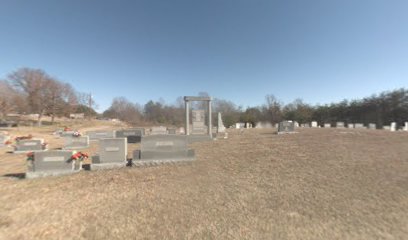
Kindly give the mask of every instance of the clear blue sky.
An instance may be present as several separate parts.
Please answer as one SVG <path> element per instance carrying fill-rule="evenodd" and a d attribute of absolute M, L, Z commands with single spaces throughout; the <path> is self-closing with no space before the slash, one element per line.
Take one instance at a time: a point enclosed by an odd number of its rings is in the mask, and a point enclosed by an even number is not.
<path fill-rule="evenodd" d="M 376 0 L 323 0 L 319 1 L 291 0 L 208 0 L 204 1 L 184 0 L 111 1 L 57 0 L 41 1 L 3 0 L 0 4 L 0 79 L 20 67 L 41 68 L 51 75 L 71 84 L 79 91 L 92 92 L 101 112 L 108 107 L 115 96 L 123 96 L 134 102 L 144 104 L 149 100 L 157 100 L 161 97 L 168 103 L 173 103 L 178 96 L 191 95 L 204 91 L 217 98 L 227 99 L 245 107 L 260 105 L 265 102 L 265 95 L 272 94 L 287 104 L 298 97 L 311 104 L 336 102 L 346 98 L 351 99 L 361 98 L 379 92 L 408 86 L 408 1 Z"/>

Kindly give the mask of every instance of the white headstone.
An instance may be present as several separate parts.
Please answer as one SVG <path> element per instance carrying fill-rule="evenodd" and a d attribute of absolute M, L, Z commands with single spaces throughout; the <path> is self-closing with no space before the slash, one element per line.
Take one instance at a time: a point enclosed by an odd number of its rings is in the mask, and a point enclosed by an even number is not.
<path fill-rule="evenodd" d="M 396 132 L 396 122 L 392 122 L 390 126 L 390 131 L 394 132 L 395 130 Z"/>
<path fill-rule="evenodd" d="M 218 125 L 217 132 L 225 132 L 225 127 L 222 120 L 221 112 L 218 112 Z"/>
<path fill-rule="evenodd" d="M 324 123 L 324 128 L 330 128 L 331 126 L 331 124 L 329 123 Z"/>
<path fill-rule="evenodd" d="M 318 125 L 317 121 L 312 121 L 311 124 L 312 129 L 313 128 L 317 128 L 318 126 Z"/>
<path fill-rule="evenodd" d="M 408 122 L 405 122 L 404 131 L 408 131 Z"/>

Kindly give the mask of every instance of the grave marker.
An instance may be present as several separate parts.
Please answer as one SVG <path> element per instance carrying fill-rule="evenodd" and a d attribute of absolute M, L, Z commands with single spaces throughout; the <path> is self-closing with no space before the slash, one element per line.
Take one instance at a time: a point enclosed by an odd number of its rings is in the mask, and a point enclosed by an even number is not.
<path fill-rule="evenodd" d="M 89 146 L 89 136 L 81 136 L 75 137 L 71 136 L 73 137 L 65 137 L 65 144 L 63 148 L 64 149 L 70 150 L 73 149 L 79 149 L 88 148 Z"/>
<path fill-rule="evenodd" d="M 394 132 L 395 131 L 396 131 L 397 126 L 396 122 L 391 122 L 390 129 L 390 131 Z"/>
<path fill-rule="evenodd" d="M 376 124 L 374 123 L 369 123 L 368 126 L 369 129 L 375 130 L 376 128 Z"/>
<path fill-rule="evenodd" d="M 337 122 L 336 125 L 337 128 L 344 128 L 345 127 L 344 122 Z"/>
<path fill-rule="evenodd" d="M 312 129 L 313 128 L 317 128 L 318 126 L 318 125 L 317 121 L 312 121 L 311 124 Z"/>
<path fill-rule="evenodd" d="M 105 138 L 99 140 L 99 157 L 92 159 L 91 169 L 94 170 L 115 168 L 122 167 L 126 166 L 127 162 L 127 138 Z"/>
<path fill-rule="evenodd" d="M 290 121 L 283 121 L 279 123 L 278 128 L 278 134 L 289 133 L 294 133 L 294 122 Z"/>
<path fill-rule="evenodd" d="M 17 141 L 14 153 L 23 153 L 41 151 L 46 151 L 46 145 L 44 145 L 44 140 L 42 139 L 27 139 L 23 140 Z"/>
<path fill-rule="evenodd" d="M 71 156 L 73 155 L 73 151 L 49 151 L 45 152 L 34 152 L 34 161 L 30 161 L 31 165 L 29 164 L 28 170 L 26 174 L 26 178 L 32 178 L 48 176 L 55 176 L 59 175 L 70 174 L 79 171 L 79 167 L 75 167 L 77 166 L 76 162 L 71 160 Z"/>
<path fill-rule="evenodd" d="M 141 144 L 141 151 L 136 150 L 133 154 L 133 159 L 132 164 L 137 165 L 152 164 L 169 162 L 190 161 L 194 160 L 195 158 L 194 150 L 188 148 L 188 137 L 181 135 L 157 135 L 153 136 L 147 136 L 142 139 Z"/>
<path fill-rule="evenodd" d="M 167 128 L 163 126 L 158 126 L 160 127 L 152 127 L 151 129 L 151 133 L 149 134 L 154 135 L 166 135 L 167 133 Z"/>
<path fill-rule="evenodd" d="M 130 129 L 125 129 L 116 131 L 116 138 L 127 138 L 127 143 L 138 143 L 140 142 L 142 137 L 145 135 L 145 131 L 144 128 L 134 128 Z"/>
<path fill-rule="evenodd" d="M 115 131 L 111 130 L 98 130 L 96 131 L 88 131 L 86 135 L 89 136 L 89 140 L 93 141 L 95 140 L 99 140 L 105 138 L 114 138 L 115 136 Z"/>

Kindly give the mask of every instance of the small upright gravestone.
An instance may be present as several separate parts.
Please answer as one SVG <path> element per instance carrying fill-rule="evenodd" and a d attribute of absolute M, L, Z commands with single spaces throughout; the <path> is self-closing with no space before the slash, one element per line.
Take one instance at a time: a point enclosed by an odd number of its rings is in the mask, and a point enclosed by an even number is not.
<path fill-rule="evenodd" d="M 355 126 L 356 129 L 365 129 L 366 128 L 363 123 L 356 123 Z"/>
<path fill-rule="evenodd" d="M 329 123 L 324 123 L 324 128 L 331 128 L 331 124 Z"/>
<path fill-rule="evenodd" d="M 356 126 L 352 123 L 348 123 L 347 127 L 350 129 L 356 128 L 354 127 Z"/>
<path fill-rule="evenodd" d="M 125 129 L 116 131 L 116 138 L 127 138 L 127 143 L 138 143 L 140 142 L 142 137 L 145 135 L 145 131 L 144 128 L 135 128 L 131 129 Z"/>
<path fill-rule="evenodd" d="M 408 131 L 408 122 L 405 122 L 404 131 Z"/>
<path fill-rule="evenodd" d="M 311 124 L 312 129 L 313 128 L 317 128 L 318 126 L 318 125 L 317 121 L 312 121 Z"/>
<path fill-rule="evenodd" d="M 188 148 L 188 141 L 187 136 L 183 135 L 157 135 L 153 136 L 147 136 L 142 139 L 141 146 L 141 151 L 137 150 L 133 152 L 133 159 L 132 164 L 137 165 L 154 164 L 170 162 L 189 161 L 194 160 L 195 158 L 194 150 Z"/>
<path fill-rule="evenodd" d="M 30 161 L 26 175 L 26 178 L 31 178 L 69 174 L 76 172 L 80 170 L 77 166 L 75 162 L 71 158 L 74 152 L 70 151 L 49 151 L 45 152 L 34 152 L 34 161 Z"/>
<path fill-rule="evenodd" d="M 17 144 L 16 144 L 14 153 L 25 153 L 30 152 L 43 151 L 47 150 L 46 147 L 46 145 L 44 145 L 44 140 L 42 139 L 27 139 L 23 140 L 17 141 Z"/>
<path fill-rule="evenodd" d="M 372 130 L 375 130 L 376 128 L 376 124 L 374 123 L 369 123 L 368 128 Z"/>
<path fill-rule="evenodd" d="M 172 135 L 176 134 L 176 130 L 177 132 L 176 128 L 168 128 L 167 130 L 168 134 L 174 134 Z"/>
<path fill-rule="evenodd" d="M 390 129 L 390 131 L 394 132 L 395 131 L 396 131 L 397 126 L 396 122 L 391 122 Z"/>
<path fill-rule="evenodd" d="M 279 123 L 278 128 L 278 134 L 289 133 L 294 133 L 294 125 L 293 121 L 283 121 Z"/>
<path fill-rule="evenodd" d="M 203 110 L 192 110 L 192 134 L 207 134 L 207 127 L 205 124 L 205 111 Z"/>
<path fill-rule="evenodd" d="M 344 128 L 345 127 L 344 122 L 337 122 L 336 125 L 337 128 Z"/>
<path fill-rule="evenodd" d="M 115 168 L 122 167 L 126 166 L 127 162 L 127 138 L 107 138 L 99 140 L 99 156 L 97 159 L 96 157 L 92 159 L 91 169 L 94 170 Z"/>
<path fill-rule="evenodd" d="M 74 137 L 76 136 L 73 136 L 69 137 L 65 137 L 65 144 L 63 148 L 64 149 L 70 150 L 73 149 L 79 149 L 88 148 L 89 146 L 89 136 L 82 136 Z"/>

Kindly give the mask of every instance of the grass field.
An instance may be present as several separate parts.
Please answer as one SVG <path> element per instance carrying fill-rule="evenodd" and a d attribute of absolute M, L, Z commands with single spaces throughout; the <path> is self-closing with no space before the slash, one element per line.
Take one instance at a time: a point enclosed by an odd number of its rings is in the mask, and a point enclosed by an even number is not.
<path fill-rule="evenodd" d="M 6 177 L 0 178 L 0 239 L 408 239 L 408 133 L 376 130 L 322 129 L 300 129 L 298 134 L 276 135 L 274 129 L 249 129 L 242 132 L 230 129 L 229 139 L 191 144 L 196 151 L 197 161 L 182 165 L 167 165 L 144 168 L 131 168 L 92 172 L 84 171 L 75 175 L 28 180 L 22 180 Z M 1 149 L 0 156 L 1 175 L 25 171 L 25 155 L 16 156 Z M 58 139 L 53 140 L 49 132 L 37 133 L 48 138 L 58 147 Z M 91 146 L 90 153 L 96 151 L 96 146 Z"/>

